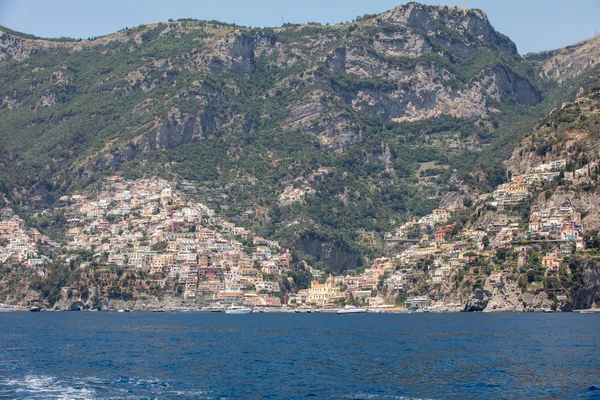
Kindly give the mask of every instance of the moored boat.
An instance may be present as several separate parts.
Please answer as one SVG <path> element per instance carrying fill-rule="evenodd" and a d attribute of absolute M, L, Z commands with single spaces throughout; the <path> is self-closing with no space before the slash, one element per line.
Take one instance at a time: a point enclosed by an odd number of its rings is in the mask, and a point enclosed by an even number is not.
<path fill-rule="evenodd" d="M 343 309 L 337 311 L 337 314 L 362 314 L 367 312 L 367 310 L 350 305 L 346 305 Z"/>
<path fill-rule="evenodd" d="M 199 311 L 198 309 L 187 307 L 173 307 L 169 309 L 169 312 L 181 313 L 190 312 L 195 312 Z"/>
<path fill-rule="evenodd" d="M 225 309 L 225 313 L 230 314 L 247 314 L 252 313 L 252 309 L 248 307 L 236 305 L 231 305 Z"/>
<path fill-rule="evenodd" d="M 222 306 L 218 305 L 214 305 L 210 306 L 206 306 L 201 309 L 202 312 L 213 313 L 221 313 L 225 311 L 225 310 Z"/>

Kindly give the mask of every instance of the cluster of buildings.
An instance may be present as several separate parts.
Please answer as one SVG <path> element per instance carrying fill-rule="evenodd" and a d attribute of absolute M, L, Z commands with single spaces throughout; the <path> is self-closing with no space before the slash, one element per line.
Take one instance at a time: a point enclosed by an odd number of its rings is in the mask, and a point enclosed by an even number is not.
<path fill-rule="evenodd" d="M 582 229 L 581 218 L 581 214 L 573 209 L 572 204 L 568 201 L 563 203 L 560 207 L 538 208 L 532 208 L 530 215 L 527 235 L 533 238 L 542 238 L 574 242 L 578 248 L 583 249 L 583 240 L 581 236 Z"/>
<path fill-rule="evenodd" d="M 406 243 L 405 249 L 392 258 L 380 257 L 360 273 L 352 271 L 340 276 L 324 276 L 323 272 L 306 266 L 313 278 L 309 288 L 290 293 L 293 279 L 288 277 L 292 255 L 276 242 L 255 236 L 249 230 L 224 220 L 203 204 L 192 201 L 164 180 L 154 179 L 127 181 L 119 177 L 106 177 L 100 190 L 89 197 L 81 194 L 61 198 L 67 217 L 65 262 L 73 262 L 83 250 L 105 258 L 95 270 L 105 288 L 120 279 L 115 270 L 133 271 L 143 275 L 146 285 L 174 292 L 186 298 L 226 304 L 238 303 L 256 306 L 280 306 L 284 304 L 330 306 L 351 303 L 385 306 L 381 288 L 414 292 L 418 281 L 444 285 L 461 267 L 475 265 L 479 259 L 492 256 L 497 248 L 508 248 L 519 253 L 519 263 L 523 265 L 531 248 L 525 241 L 550 240 L 557 242 L 554 250 L 543 256 L 542 266 L 550 272 L 558 272 L 564 257 L 575 247 L 583 249 L 581 216 L 568 201 L 556 208 L 531 208 L 528 223 L 512 219 L 508 211 L 517 204 L 522 204 L 532 191 L 543 182 L 557 178 L 567 165 L 565 159 L 549 163 L 540 165 L 500 186 L 494 192 L 479 198 L 495 208 L 494 218 L 480 219 L 481 226 L 456 229 L 450 210 L 438 209 L 416 221 L 410 221 L 386 236 L 386 241 Z M 37 254 L 38 245 L 56 245 L 34 229 L 25 227 L 25 222 L 6 208 L 0 211 L 0 262 L 13 258 L 44 273 L 44 264 L 51 260 Z M 308 194 L 315 194 L 309 183 L 305 186 L 289 187 L 279 197 L 280 205 L 301 200 Z M 84 271 L 92 265 L 87 262 L 77 265 Z M 420 304 L 427 299 L 418 297 L 412 299 Z"/>
<path fill-rule="evenodd" d="M 48 257 L 38 254 L 38 245 L 43 244 L 48 246 L 52 244 L 51 240 L 47 236 L 41 235 L 37 229 L 27 227 L 24 220 L 14 213 L 12 209 L 3 207 L 0 211 L 0 264 L 6 263 L 10 259 L 14 260 L 28 267 L 35 267 L 42 266 L 51 261 Z"/>
<path fill-rule="evenodd" d="M 250 231 L 224 220 L 203 204 L 190 201 L 166 181 L 154 179 L 150 180 L 126 181 L 118 177 L 108 177 L 99 193 L 90 198 L 80 195 L 62 198 L 67 204 L 68 226 L 66 231 L 67 251 L 91 250 L 98 254 L 106 254 L 106 265 L 144 273 L 151 284 L 161 288 L 177 288 L 186 299 L 200 298 L 211 301 L 269 306 L 281 305 L 282 299 L 279 277 L 290 268 L 291 255 L 276 242 L 252 235 Z M 116 278 L 115 274 L 105 273 L 102 277 L 109 281 Z"/>
<path fill-rule="evenodd" d="M 294 298 L 295 302 L 324 305 L 357 300 L 371 306 L 378 306 L 385 303 L 381 288 L 409 291 L 417 295 L 415 281 L 436 284 L 445 284 L 458 270 L 477 265 L 479 260 L 495 255 L 496 249 L 503 248 L 516 252 L 518 267 L 525 266 L 532 251 L 532 242 L 541 241 L 554 243 L 553 250 L 542 255 L 541 266 L 549 273 L 556 273 L 563 264 L 565 256 L 572 253 L 573 249 L 585 249 L 582 234 L 581 214 L 567 201 L 558 207 L 541 208 L 535 206 L 530 208 L 528 224 L 509 211 L 516 205 L 529 205 L 525 202 L 531 194 L 545 182 L 549 182 L 564 176 L 567 163 L 564 159 L 541 164 L 522 175 L 512 177 L 510 182 L 500 185 L 493 193 L 480 196 L 479 200 L 488 204 L 495 211 L 490 218 L 479 219 L 479 226 L 459 229 L 451 222 L 452 210 L 438 209 L 417 220 L 410 221 L 385 236 L 386 241 L 406 244 L 405 249 L 392 258 L 379 258 L 360 274 L 351 274 L 344 276 L 331 276 L 324 281 L 313 281 L 309 289 L 299 291 Z M 565 179 L 573 181 L 589 176 L 590 165 L 568 174 Z M 425 297 L 415 297 L 410 300 L 417 303 L 417 308 L 430 301 Z"/>
<path fill-rule="evenodd" d="M 524 266 L 532 247 L 529 243 L 540 241 L 554 243 L 553 251 L 543 255 L 542 266 L 549 272 L 557 272 L 567 254 L 572 254 L 573 248 L 584 249 L 582 234 L 581 214 L 575 210 L 568 200 L 558 207 L 543 208 L 534 206 L 529 210 L 529 221 L 523 223 L 518 216 L 512 215 L 509 211 L 516 205 L 526 205 L 526 200 L 532 192 L 545 181 L 551 181 L 559 177 L 566 167 L 566 160 L 558 160 L 539 165 L 522 175 L 512 177 L 510 182 L 500 185 L 493 193 L 480 196 L 479 200 L 485 202 L 498 212 L 493 212 L 490 218 L 479 219 L 479 226 L 457 230 L 454 224 L 448 223 L 451 217 L 450 210 L 438 209 L 416 221 L 409 221 L 385 237 L 388 242 L 406 243 L 410 245 L 397 255 L 392 263 L 395 267 L 386 273 L 384 283 L 396 289 L 405 289 L 417 270 L 424 274 L 427 282 L 434 283 L 443 283 L 462 267 L 474 265 L 482 258 L 491 257 L 497 248 L 507 248 L 517 252 L 519 265 Z M 586 176 L 587 167 L 568 175 L 576 179 Z"/>
<path fill-rule="evenodd" d="M 305 182 L 297 187 L 293 185 L 286 186 L 284 190 L 278 197 L 278 202 L 280 206 L 289 205 L 293 203 L 298 202 L 303 203 L 306 196 L 313 196 L 316 194 L 316 190 L 307 182 Z"/>
<path fill-rule="evenodd" d="M 331 306 L 336 304 L 357 302 L 360 304 L 365 303 L 371 306 L 383 305 L 383 299 L 374 296 L 381 284 L 391 284 L 398 289 L 402 289 L 405 283 L 404 276 L 395 273 L 396 265 L 391 259 L 383 257 L 375 259 L 371 267 L 367 268 L 360 274 L 352 271 L 346 275 L 334 276 L 330 275 L 326 280 L 316 279 L 311 282 L 310 288 L 301 290 L 289 299 L 296 304 L 308 304 L 322 306 Z M 310 268 L 312 276 L 317 279 L 322 277 L 321 271 Z"/>
<path fill-rule="evenodd" d="M 511 181 L 498 186 L 493 193 L 493 200 L 490 204 L 501 210 L 508 209 L 517 205 L 523 204 L 527 197 L 535 187 L 546 181 L 549 182 L 560 176 L 560 171 L 564 171 L 566 164 L 566 160 L 562 159 L 548 163 L 541 164 L 535 167 L 530 171 L 522 175 L 512 176 Z"/>
<path fill-rule="evenodd" d="M 530 193 L 544 181 L 551 181 L 559 177 L 562 173 L 565 178 L 572 181 L 588 176 L 590 165 L 568 174 L 564 173 L 567 163 L 565 159 L 558 160 L 538 165 L 523 175 L 513 176 L 511 182 L 499 186 L 493 194 L 492 206 L 496 206 L 500 210 L 505 210 L 522 203 Z M 564 241 L 570 241 L 576 244 L 579 249 L 583 248 L 581 216 L 572 206 L 568 200 L 558 207 L 541 208 L 533 206 L 530 211 L 530 217 L 526 234 L 529 238 Z"/>
<path fill-rule="evenodd" d="M 312 172 L 304 177 L 299 177 L 285 187 L 282 193 L 280 193 L 276 202 L 281 206 L 290 205 L 297 202 L 304 203 L 307 196 L 312 196 L 316 195 L 316 191 L 315 187 L 318 181 L 322 179 L 326 174 L 330 172 L 330 169 L 321 167 L 317 170 Z"/>

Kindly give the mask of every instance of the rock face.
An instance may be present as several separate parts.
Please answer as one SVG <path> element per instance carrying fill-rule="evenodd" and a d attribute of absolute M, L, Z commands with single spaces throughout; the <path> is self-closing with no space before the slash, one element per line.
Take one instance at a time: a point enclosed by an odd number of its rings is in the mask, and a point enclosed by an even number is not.
<path fill-rule="evenodd" d="M 22 61 L 26 59 L 37 52 L 37 46 L 31 41 L 24 40 L 1 32 L 0 37 L 0 60 L 7 60 Z"/>
<path fill-rule="evenodd" d="M 469 312 L 473 312 L 482 311 L 486 308 L 489 301 L 490 295 L 480 288 L 478 288 L 473 290 L 472 296 L 465 305 L 464 311 Z"/>
<path fill-rule="evenodd" d="M 393 23 L 428 34 L 438 35 L 441 40 L 446 40 L 453 50 L 460 54 L 464 58 L 468 57 L 482 45 L 489 47 L 496 47 L 510 54 L 517 54 L 516 46 L 505 37 L 494 30 L 484 13 L 479 10 L 472 10 L 456 7 L 434 7 L 426 6 L 413 2 L 396 8 L 381 15 L 381 21 L 388 23 Z M 463 38 L 458 37 L 447 38 L 439 34 L 439 25 L 443 25 L 459 33 Z"/>
<path fill-rule="evenodd" d="M 253 72 L 255 64 L 255 41 L 261 39 L 236 32 L 228 36 L 216 44 L 210 54 L 207 54 L 207 60 L 208 68 L 213 72 L 218 73 L 231 72 L 242 75 L 247 75 Z"/>
<path fill-rule="evenodd" d="M 510 312 L 514 311 L 521 312 L 537 312 L 552 308 L 553 302 L 549 300 L 547 294 L 543 292 L 537 294 L 526 292 L 524 294 L 515 281 L 508 280 L 503 274 L 497 274 L 489 277 L 485 282 L 483 291 L 487 294 L 488 300 L 486 306 L 483 311 L 490 312 Z"/>
<path fill-rule="evenodd" d="M 349 266 L 354 267 L 359 264 L 360 256 L 358 253 L 342 248 L 331 242 L 307 235 L 307 236 L 301 238 L 296 241 L 296 248 L 314 256 L 319 261 L 323 261 L 334 269 L 341 270 Z"/>
<path fill-rule="evenodd" d="M 456 294 L 451 295 L 444 300 L 463 304 L 463 311 L 470 312 L 541 312 L 546 310 L 555 309 L 561 310 L 564 307 L 570 310 L 566 301 L 558 304 L 550 300 L 545 292 L 534 293 L 526 292 L 519 288 L 517 282 L 506 274 L 502 273 L 497 273 L 488 277 L 484 282 L 482 286 L 473 288 L 469 294 L 463 298 L 455 298 Z"/>
<path fill-rule="evenodd" d="M 581 278 L 581 285 L 573 292 L 573 301 L 572 305 L 573 309 L 586 309 L 591 308 L 600 296 L 600 266 L 594 261 L 587 261 L 583 271 L 583 274 Z"/>
<path fill-rule="evenodd" d="M 587 69 L 592 69 L 598 67 L 600 59 L 600 34 L 589 39 L 561 49 L 530 55 L 527 58 L 533 61 L 539 62 L 539 75 L 541 79 L 551 82 L 561 84 L 568 80 L 576 77 Z"/>
<path fill-rule="evenodd" d="M 135 311 L 155 311 L 159 310 L 166 311 L 175 307 L 181 307 L 191 305 L 180 298 L 170 297 L 159 298 L 145 294 L 142 298 L 127 301 L 123 300 L 103 298 L 98 300 L 75 298 L 69 299 L 62 297 L 53 305 L 48 305 L 48 308 L 64 311 L 87 311 L 99 306 L 101 311 L 116 310 L 121 309 Z"/>

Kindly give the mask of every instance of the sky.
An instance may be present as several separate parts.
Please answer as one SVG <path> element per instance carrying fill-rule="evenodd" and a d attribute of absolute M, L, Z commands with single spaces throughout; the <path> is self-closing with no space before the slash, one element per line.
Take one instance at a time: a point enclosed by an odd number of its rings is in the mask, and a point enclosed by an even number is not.
<path fill-rule="evenodd" d="M 349 21 L 359 15 L 379 13 L 403 4 L 402 0 L 172 0 L 0 0 L 0 24 L 14 30 L 43 37 L 61 37 L 86 38 L 113 33 L 123 28 L 181 18 L 192 18 L 206 20 L 215 20 L 253 27 L 278 27 L 283 22 L 298 23 L 317 22 L 330 24 Z M 555 49 L 592 37 L 600 28 L 600 0 L 440 0 L 434 1 L 422 0 L 421 3 L 451 5 L 478 9 L 485 11 L 496 30 L 510 37 L 516 43 L 520 54 Z"/>

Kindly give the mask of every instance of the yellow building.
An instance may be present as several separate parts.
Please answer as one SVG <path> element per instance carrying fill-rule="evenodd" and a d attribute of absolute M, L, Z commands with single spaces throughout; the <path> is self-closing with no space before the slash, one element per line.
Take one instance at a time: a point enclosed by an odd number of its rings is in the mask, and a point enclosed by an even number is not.
<path fill-rule="evenodd" d="M 511 182 L 505 185 L 506 189 L 509 193 L 513 194 L 522 193 L 528 191 L 530 186 L 527 183 Z"/>
<path fill-rule="evenodd" d="M 333 304 L 337 300 L 344 298 L 344 297 L 340 292 L 339 288 L 335 285 L 333 276 L 331 274 L 323 285 L 316 281 L 312 281 L 310 290 L 308 289 L 307 303 L 311 303 L 319 305 Z"/>

